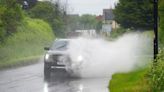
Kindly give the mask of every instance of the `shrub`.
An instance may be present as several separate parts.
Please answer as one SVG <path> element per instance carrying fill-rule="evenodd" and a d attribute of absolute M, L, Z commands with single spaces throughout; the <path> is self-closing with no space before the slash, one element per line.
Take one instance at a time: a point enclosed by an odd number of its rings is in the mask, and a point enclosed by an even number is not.
<path fill-rule="evenodd" d="M 155 60 L 157 61 L 153 63 L 150 70 L 152 71 L 149 71 L 149 75 L 150 85 L 153 92 L 163 92 L 164 90 L 164 70 L 163 72 L 164 68 L 164 50 L 161 50 L 159 55 L 158 56 L 157 60 Z"/>

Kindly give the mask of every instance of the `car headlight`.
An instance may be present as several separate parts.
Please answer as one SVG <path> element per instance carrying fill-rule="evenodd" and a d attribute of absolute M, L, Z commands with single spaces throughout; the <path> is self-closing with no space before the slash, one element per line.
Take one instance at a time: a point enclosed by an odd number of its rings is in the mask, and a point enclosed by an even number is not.
<path fill-rule="evenodd" d="M 45 56 L 45 60 L 48 60 L 50 56 L 51 55 L 47 54 Z"/>
<path fill-rule="evenodd" d="M 77 59 L 77 61 L 81 61 L 79 62 L 83 61 L 83 58 L 80 54 Z"/>

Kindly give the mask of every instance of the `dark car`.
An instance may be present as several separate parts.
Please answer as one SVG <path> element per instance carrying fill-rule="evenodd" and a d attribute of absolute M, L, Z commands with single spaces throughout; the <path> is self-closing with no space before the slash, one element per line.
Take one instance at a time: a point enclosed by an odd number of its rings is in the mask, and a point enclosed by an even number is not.
<path fill-rule="evenodd" d="M 82 56 L 78 56 L 76 62 L 73 62 L 73 61 L 70 56 L 69 51 L 69 45 L 71 40 L 72 42 L 72 39 L 59 39 L 57 40 L 56 40 L 50 48 L 46 47 L 43 49 L 47 50 L 47 51 L 44 57 L 44 75 L 45 77 L 49 77 L 51 73 L 51 71 L 52 69 L 57 71 L 58 70 L 66 70 L 69 74 L 73 74 L 75 69 L 77 71 L 79 68 L 80 70 L 80 65 L 82 62 L 83 61 Z"/>

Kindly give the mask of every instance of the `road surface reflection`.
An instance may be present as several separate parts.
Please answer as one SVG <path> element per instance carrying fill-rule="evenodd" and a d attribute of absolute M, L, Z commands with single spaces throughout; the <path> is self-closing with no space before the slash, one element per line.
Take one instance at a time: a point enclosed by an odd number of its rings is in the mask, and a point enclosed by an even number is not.
<path fill-rule="evenodd" d="M 64 72 L 59 71 L 61 72 L 56 72 L 52 74 L 50 78 L 44 81 L 44 92 L 109 92 L 108 89 L 108 85 L 110 78 L 75 78 L 69 77 L 67 73 L 63 71 Z"/>

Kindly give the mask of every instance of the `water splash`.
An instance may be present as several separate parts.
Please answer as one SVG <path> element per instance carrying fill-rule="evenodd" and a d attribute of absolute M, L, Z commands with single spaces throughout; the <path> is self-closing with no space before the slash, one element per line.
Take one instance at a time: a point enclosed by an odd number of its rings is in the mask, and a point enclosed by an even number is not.
<path fill-rule="evenodd" d="M 71 59 L 75 61 L 79 55 L 83 57 L 83 61 L 81 65 L 81 69 L 80 73 L 81 77 L 110 77 L 113 73 L 122 72 L 128 72 L 132 70 L 138 68 L 136 67 L 141 67 L 148 63 L 149 59 L 152 59 L 153 54 L 152 43 L 152 38 L 142 33 L 130 33 L 125 35 L 124 35 L 116 40 L 114 41 L 108 41 L 101 38 L 92 39 L 90 38 L 85 38 L 81 37 L 71 41 L 70 44 L 69 48 L 69 52 L 71 57 Z"/>

